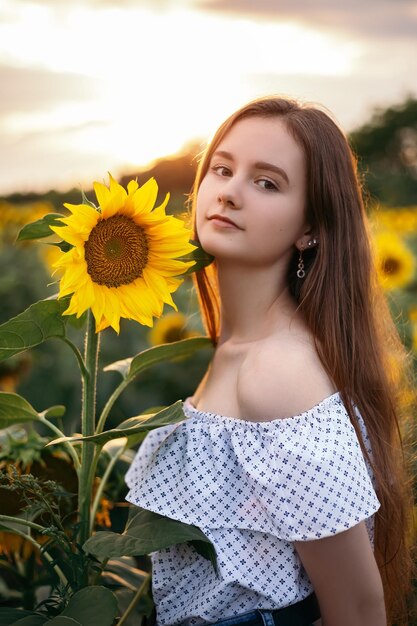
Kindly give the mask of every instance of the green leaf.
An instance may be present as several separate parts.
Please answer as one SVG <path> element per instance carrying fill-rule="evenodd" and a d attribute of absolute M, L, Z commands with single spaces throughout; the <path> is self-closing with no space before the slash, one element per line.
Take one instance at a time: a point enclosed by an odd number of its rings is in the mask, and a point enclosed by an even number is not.
<path fill-rule="evenodd" d="M 12 626 L 42 626 L 47 623 L 51 623 L 46 619 L 48 617 L 37 614 L 30 615 L 32 616 L 27 616 L 17 621 L 13 622 Z M 70 626 L 72 625 L 67 625 Z"/>
<path fill-rule="evenodd" d="M 60 615 L 72 618 L 82 626 L 112 626 L 118 611 L 117 601 L 113 593 L 108 589 L 102 586 L 87 586 L 76 593 L 71 597 L 67 606 Z"/>
<path fill-rule="evenodd" d="M 65 407 L 60 405 L 53 406 L 40 413 L 35 410 L 26 399 L 16 393 L 0 391 L 0 429 L 7 428 L 12 425 L 20 423 L 24 423 L 34 421 L 41 421 L 46 418 L 61 417 L 65 412 Z"/>
<path fill-rule="evenodd" d="M 190 542 L 201 555 L 209 559 L 217 572 L 216 552 L 213 545 L 198 527 L 180 522 L 139 507 L 133 507 L 133 513 L 126 526 L 125 531 L 121 534 L 105 531 L 100 531 L 88 539 L 82 548 L 100 559 L 123 556 L 140 556 L 178 544 Z"/>
<path fill-rule="evenodd" d="M 122 437 L 127 437 L 156 428 L 181 421 L 186 419 L 182 407 L 182 401 L 180 400 L 152 416 L 146 415 L 130 418 L 127 422 L 129 426 L 121 428 L 117 428 L 102 432 L 102 433 L 85 437 L 62 437 L 49 442 L 48 445 L 53 445 L 67 441 L 70 442 L 81 443 L 85 441 L 92 441 L 103 445 L 108 441 Z"/>
<path fill-rule="evenodd" d="M 39 415 L 31 405 L 22 397 L 17 394 L 8 392 L 0 392 L 0 429 L 8 427 L 13 424 L 29 422 L 40 419 Z"/>
<path fill-rule="evenodd" d="M 59 241 L 61 242 L 44 242 L 48 245 L 56 246 L 57 247 L 63 252 L 67 252 L 73 248 L 73 245 L 69 244 L 70 243 L 63 241 Z"/>
<path fill-rule="evenodd" d="M 191 240 L 190 243 L 197 247 L 193 251 L 186 255 L 177 259 L 182 261 L 187 262 L 194 260 L 195 264 L 191 267 L 186 270 L 183 275 L 187 275 L 199 270 L 209 265 L 214 261 L 214 257 L 205 251 L 197 241 Z"/>
<path fill-rule="evenodd" d="M 105 367 L 104 371 L 119 371 L 125 380 L 130 380 L 144 370 L 154 365 L 162 362 L 180 357 L 188 357 L 198 350 L 204 348 L 213 347 L 209 337 L 202 336 L 198 337 L 194 337 L 152 347 L 143 351 L 134 357 L 115 362 Z"/>
<path fill-rule="evenodd" d="M 42 343 L 49 338 L 54 337 L 62 338 L 65 337 L 65 332 L 66 318 L 61 315 L 68 306 L 68 302 L 69 298 L 62 298 L 61 300 L 53 299 L 42 300 L 32 305 L 22 313 L 0 325 L 0 361 L 4 360 L 14 355 L 38 345 Z"/>
<path fill-rule="evenodd" d="M 61 615 L 60 615 L 47 622 L 47 626 L 82 626 L 82 624 L 78 621 L 72 618 Z"/>
<path fill-rule="evenodd" d="M 34 222 L 28 224 L 23 227 L 18 234 L 17 241 L 29 240 L 49 237 L 55 233 L 50 228 L 50 226 L 62 226 L 66 225 L 59 220 L 66 216 L 62 215 L 64 214 L 52 213 L 44 216 L 40 219 Z"/>
<path fill-rule="evenodd" d="M 91 207 L 100 212 L 98 207 L 91 201 L 88 198 L 85 194 L 83 190 L 81 190 L 82 202 L 82 203 L 87 205 Z"/>
<path fill-rule="evenodd" d="M 15 623 L 16 621 L 28 616 L 35 616 L 40 615 L 32 611 L 25 610 L 6 607 L 0 607 L 0 626 L 9 626 Z"/>
<path fill-rule="evenodd" d="M 56 405 L 47 409 L 41 413 L 41 417 L 48 419 L 55 418 L 63 416 L 66 410 L 66 407 L 62 405 Z"/>

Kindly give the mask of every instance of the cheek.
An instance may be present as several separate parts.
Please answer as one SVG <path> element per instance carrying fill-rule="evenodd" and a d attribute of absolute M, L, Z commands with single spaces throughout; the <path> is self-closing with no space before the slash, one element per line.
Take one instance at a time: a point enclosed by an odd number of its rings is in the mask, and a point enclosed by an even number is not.
<path fill-rule="evenodd" d="M 201 231 L 201 228 L 203 219 L 202 214 L 202 200 L 200 194 L 198 194 L 197 200 L 195 208 L 195 226 L 197 234 L 198 236 Z"/>
<path fill-rule="evenodd" d="M 205 218 L 207 214 L 208 204 L 208 192 L 206 183 L 204 178 L 198 190 L 197 196 L 196 207 L 196 224 L 197 232 L 204 222 Z"/>

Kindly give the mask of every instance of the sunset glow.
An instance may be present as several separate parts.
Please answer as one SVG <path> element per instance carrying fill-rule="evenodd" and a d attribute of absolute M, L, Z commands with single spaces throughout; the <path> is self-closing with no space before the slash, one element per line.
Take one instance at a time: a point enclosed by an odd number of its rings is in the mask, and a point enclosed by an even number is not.
<path fill-rule="evenodd" d="M 111 169 L 133 168 L 178 150 L 191 140 L 203 141 L 232 110 L 251 98 L 271 92 L 281 92 L 305 99 L 317 100 L 317 90 L 305 88 L 313 77 L 320 84 L 354 76 L 367 52 L 365 43 L 328 29 L 309 27 L 298 19 L 255 20 L 243 15 L 204 13 L 190 3 L 182 8 L 167 8 L 157 11 L 127 3 L 115 8 L 109 3 L 66 6 L 3 0 L 0 34 L 0 61 L 19 70 L 42 72 L 50 77 L 50 101 L 44 92 L 42 107 L 28 106 L 6 110 L 0 118 L 0 132 L 11 152 L 29 136 L 36 139 L 39 150 L 65 142 L 65 149 L 82 156 L 82 175 L 77 173 L 78 180 L 98 173 L 107 159 Z M 59 90 L 54 92 L 54 78 L 73 76 L 75 91 L 60 98 Z M 42 185 L 55 168 L 51 162 L 51 172 L 41 175 L 34 163 L 33 176 Z M 65 184 L 75 173 L 70 171 L 54 177 L 57 185 Z M 0 186 L 4 188 L 13 183 L 10 179 L 0 178 Z M 294 93 L 296 83 L 302 87 Z M 91 156 L 90 167 L 85 166 Z"/>

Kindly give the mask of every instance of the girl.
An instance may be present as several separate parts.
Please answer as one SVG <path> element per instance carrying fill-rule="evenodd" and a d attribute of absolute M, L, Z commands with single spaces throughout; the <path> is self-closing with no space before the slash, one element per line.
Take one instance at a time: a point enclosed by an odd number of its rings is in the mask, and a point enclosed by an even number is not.
<path fill-rule="evenodd" d="M 126 498 L 137 505 L 201 528 L 216 548 L 219 570 L 217 577 L 210 563 L 187 544 L 152 553 L 153 589 L 158 625 L 243 624 L 350 626 L 384 626 L 402 611 L 410 574 L 410 561 L 406 538 L 409 495 L 399 437 L 398 383 L 404 351 L 375 278 L 364 211 L 354 160 L 345 137 L 325 111 L 287 99 L 271 97 L 253 101 L 229 117 L 218 130 L 199 164 L 193 195 L 195 237 L 216 261 L 197 275 L 196 282 L 205 324 L 216 348 L 213 360 L 195 395 L 184 402 L 185 421 L 149 432 L 126 477 L 131 490 Z"/>

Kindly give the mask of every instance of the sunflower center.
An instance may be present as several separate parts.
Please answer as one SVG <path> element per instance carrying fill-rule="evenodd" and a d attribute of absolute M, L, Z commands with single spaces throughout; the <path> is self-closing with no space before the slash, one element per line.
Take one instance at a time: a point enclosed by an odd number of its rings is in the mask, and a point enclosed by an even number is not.
<path fill-rule="evenodd" d="M 88 239 L 85 244 L 85 257 L 87 265 L 87 270 L 93 282 L 110 287 L 117 287 L 124 284 L 129 284 L 134 280 L 142 275 L 143 270 L 147 264 L 149 247 L 145 231 L 131 219 L 122 215 L 116 215 L 107 219 L 99 221 L 97 225 L 93 228 Z"/>
<path fill-rule="evenodd" d="M 164 334 L 164 343 L 176 342 L 184 338 L 184 331 L 182 327 L 177 326 L 166 330 Z"/>
<path fill-rule="evenodd" d="M 390 257 L 388 257 L 383 260 L 382 267 L 382 269 L 383 273 L 389 275 L 393 275 L 397 274 L 400 269 L 401 265 L 397 259 Z"/>

